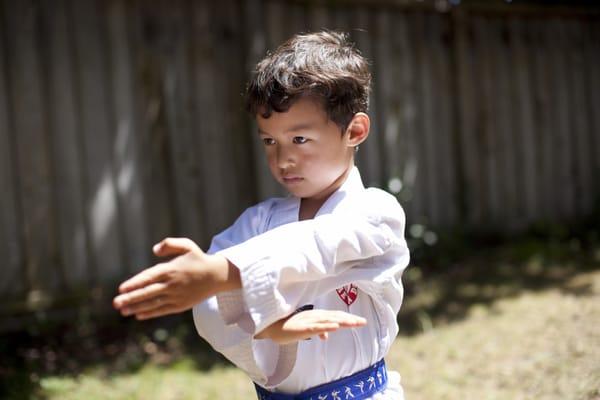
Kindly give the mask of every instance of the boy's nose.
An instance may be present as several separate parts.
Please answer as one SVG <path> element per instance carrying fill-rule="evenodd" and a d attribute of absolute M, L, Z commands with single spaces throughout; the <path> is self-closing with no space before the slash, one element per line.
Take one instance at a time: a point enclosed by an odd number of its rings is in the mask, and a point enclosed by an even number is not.
<path fill-rule="evenodd" d="M 277 154 L 277 163 L 279 168 L 284 169 L 294 165 L 295 164 L 295 160 L 293 155 L 292 152 L 286 150 L 282 148 L 279 148 Z"/>

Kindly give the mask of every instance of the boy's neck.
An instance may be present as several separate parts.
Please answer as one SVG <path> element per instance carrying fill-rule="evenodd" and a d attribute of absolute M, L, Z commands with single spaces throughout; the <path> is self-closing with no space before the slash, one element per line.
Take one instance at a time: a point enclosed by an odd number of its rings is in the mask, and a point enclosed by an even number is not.
<path fill-rule="evenodd" d="M 326 199 L 323 200 L 319 199 L 306 198 L 302 198 L 300 204 L 298 219 L 301 221 L 310 219 L 314 218 Z"/>

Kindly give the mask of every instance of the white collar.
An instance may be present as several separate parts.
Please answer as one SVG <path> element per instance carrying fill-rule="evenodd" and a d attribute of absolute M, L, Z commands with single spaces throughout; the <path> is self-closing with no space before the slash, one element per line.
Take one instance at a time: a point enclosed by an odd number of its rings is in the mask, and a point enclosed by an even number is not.
<path fill-rule="evenodd" d="M 362 181 L 359 170 L 356 166 L 353 166 L 348 176 L 342 185 L 335 192 L 331 194 L 318 211 L 315 217 L 321 215 L 331 213 L 344 199 L 348 194 L 363 191 L 365 188 Z"/>

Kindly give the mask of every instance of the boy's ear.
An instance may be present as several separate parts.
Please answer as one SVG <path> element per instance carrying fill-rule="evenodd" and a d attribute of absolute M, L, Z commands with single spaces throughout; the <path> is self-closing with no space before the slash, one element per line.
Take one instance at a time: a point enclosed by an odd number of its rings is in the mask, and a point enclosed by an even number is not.
<path fill-rule="evenodd" d="M 346 130 L 347 137 L 346 139 L 348 147 L 355 147 L 365 141 L 369 134 L 370 126 L 370 120 L 367 114 L 360 112 L 354 115 L 348 126 Z"/>

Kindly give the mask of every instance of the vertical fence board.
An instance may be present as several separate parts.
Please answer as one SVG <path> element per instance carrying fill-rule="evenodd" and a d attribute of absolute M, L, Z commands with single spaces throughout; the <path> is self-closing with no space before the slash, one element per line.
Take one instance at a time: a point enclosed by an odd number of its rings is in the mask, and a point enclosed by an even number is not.
<path fill-rule="evenodd" d="M 146 223 L 144 205 L 144 196 L 141 177 L 139 129 L 136 123 L 133 93 L 133 76 L 134 70 L 130 45 L 130 36 L 127 23 L 129 16 L 125 3 L 118 0 L 106 1 L 107 7 L 108 42 L 112 61 L 111 65 L 114 124 L 112 128 L 115 133 L 114 141 L 112 150 L 113 154 L 117 194 L 122 211 L 120 221 L 124 233 L 123 244 L 126 257 L 126 264 L 122 269 L 131 271 L 132 266 L 146 265 L 148 261 L 147 237 L 148 229 Z"/>
<path fill-rule="evenodd" d="M 247 131 L 245 124 L 246 119 L 243 93 L 245 85 L 243 34 L 239 22 L 241 10 L 236 0 L 228 0 L 221 3 L 218 18 L 223 21 L 223 25 L 219 29 L 226 37 L 216 49 L 218 71 L 224 71 L 219 91 L 221 95 L 220 108 L 220 113 L 217 117 L 218 135 L 222 136 L 220 154 L 229 154 L 229 157 L 220 157 L 220 167 L 223 172 L 223 194 L 226 206 L 219 230 L 231 224 L 241 211 L 249 205 L 255 199 L 254 188 L 254 181 L 252 173 L 252 158 L 247 151 L 257 138 L 253 134 Z M 216 202 L 224 199 L 215 199 Z M 210 234 L 215 234 L 214 229 Z"/>
<path fill-rule="evenodd" d="M 393 94 L 397 89 L 397 82 L 396 77 L 397 69 L 389 49 L 392 43 L 393 33 L 392 28 L 394 22 L 389 12 L 377 12 L 377 50 L 376 80 L 377 84 L 375 96 L 386 101 L 380 101 L 379 114 L 380 127 L 376 138 L 379 145 L 379 153 L 380 177 L 385 185 L 389 178 L 400 174 L 396 150 L 400 120 L 399 120 L 397 100 Z"/>
<path fill-rule="evenodd" d="M 434 83 L 432 77 L 432 53 L 431 44 L 426 42 L 428 37 L 427 26 L 427 15 L 420 12 L 415 15 L 415 36 L 413 40 L 426 43 L 418 49 L 415 59 L 419 72 L 418 78 L 419 86 L 419 105 L 420 111 L 419 115 L 420 123 L 420 145 L 419 162 L 421 174 L 417 179 L 425 190 L 424 197 L 417 201 L 424 201 L 426 205 L 427 224 L 440 220 L 440 212 L 441 190 L 436 181 L 438 170 L 438 163 L 435 152 L 435 128 L 436 117 L 434 113 Z"/>
<path fill-rule="evenodd" d="M 590 136 L 592 140 L 590 159 L 593 160 L 590 166 L 593 171 L 592 179 L 594 183 L 590 189 L 596 196 L 594 200 L 597 208 L 600 203 L 600 19 L 591 20 L 586 30 L 586 63 L 589 82 L 587 86 L 587 99 L 590 124 Z"/>
<path fill-rule="evenodd" d="M 568 74 L 565 78 L 570 87 L 569 110 L 570 122 L 569 140 L 573 142 L 572 153 L 574 175 L 571 179 L 574 183 L 574 194 L 575 206 L 574 213 L 568 216 L 571 218 L 577 215 L 585 215 L 591 211 L 593 201 L 591 188 L 592 182 L 589 154 L 587 149 L 591 147 L 591 141 L 589 137 L 589 128 L 585 100 L 585 67 L 583 55 L 584 47 L 584 41 L 581 23 L 577 20 L 569 20 L 566 26 L 566 46 Z"/>
<path fill-rule="evenodd" d="M 175 162 L 171 158 L 171 142 L 169 136 L 169 121 L 168 113 L 171 105 L 166 104 L 165 72 L 163 51 L 168 39 L 162 30 L 161 22 L 166 14 L 162 10 L 169 10 L 182 2 L 177 1 L 147 2 L 140 0 L 129 3 L 132 11 L 129 20 L 129 31 L 132 36 L 130 50 L 135 73 L 132 85 L 134 104 L 134 125 L 140 130 L 139 141 L 140 173 L 141 185 L 144 195 L 144 204 L 148 243 L 145 249 L 150 254 L 150 246 L 167 236 L 177 234 L 182 228 L 177 225 L 177 216 L 186 211 L 177 209 L 177 201 L 179 194 L 175 189 L 178 182 L 173 178 Z M 181 111 L 192 113 L 189 107 Z M 194 81 L 190 80 L 186 85 L 192 85 Z M 135 266 L 139 270 L 145 265 Z M 181 99 L 185 104 L 185 99 Z"/>
<path fill-rule="evenodd" d="M 407 166 L 406 176 L 409 186 L 409 191 L 407 195 L 411 200 L 411 206 L 414 222 L 423 223 L 429 214 L 429 206 L 426 194 L 428 190 L 426 170 L 426 158 L 423 143 L 423 126 L 424 112 L 422 104 L 422 76 L 424 72 L 421 67 L 420 54 L 424 51 L 420 45 L 416 45 L 417 41 L 422 39 L 424 33 L 416 26 L 422 22 L 414 16 L 417 14 L 409 14 L 404 19 L 404 31 L 397 34 L 405 33 L 406 39 L 405 46 L 406 55 L 411 54 L 403 63 L 405 88 L 408 90 L 407 95 L 410 99 L 405 100 L 407 117 L 407 129 L 411 129 L 410 143 L 411 161 Z"/>
<path fill-rule="evenodd" d="M 481 125 L 482 131 L 478 133 L 482 135 L 481 142 L 481 167 L 484 171 L 483 175 L 485 203 L 488 224 L 496 228 L 501 220 L 501 206 L 500 199 L 498 165 L 498 139 L 499 135 L 494 118 L 497 102 L 495 80 L 495 67 L 493 63 L 494 32 L 489 30 L 494 27 L 493 21 L 479 16 L 475 21 L 475 34 L 478 38 L 479 65 L 482 83 L 478 96 L 484 105 L 480 117 L 482 121 Z"/>
<path fill-rule="evenodd" d="M 434 125 L 435 148 L 437 164 L 435 168 L 437 181 L 437 185 L 440 189 L 439 195 L 441 200 L 438 204 L 439 220 L 434 221 L 435 226 L 442 227 L 447 227 L 456 222 L 457 191 L 456 186 L 456 154 L 455 150 L 453 110 L 452 105 L 455 100 L 452 95 L 452 85 L 450 73 L 450 56 L 446 37 L 450 34 L 448 30 L 449 16 L 438 14 L 431 18 L 428 28 L 428 41 L 431 45 L 431 57 L 434 99 L 433 100 L 433 113 L 432 118 Z"/>
<path fill-rule="evenodd" d="M 15 180 L 16 170 L 15 172 L 16 163 L 14 159 L 14 133 L 11 126 L 11 110 L 9 106 L 12 98 L 8 79 L 8 57 L 6 45 L 7 37 L 6 21 L 8 16 L 4 11 L 3 3 L 0 3 L 0 189 L 2 194 L 0 198 L 0 253 L 4 262 L 4 266 L 1 270 L 0 285 L 0 295 L 4 298 L 12 298 L 22 294 L 25 290 L 24 273 L 23 268 L 24 264 L 22 257 L 23 251 L 20 239 L 21 235 L 19 216 L 19 199 L 17 194 L 18 188 Z"/>
<path fill-rule="evenodd" d="M 47 111 L 43 102 L 45 96 L 40 54 L 38 30 L 39 9 L 33 2 L 5 2 L 6 15 L 11 15 L 7 22 L 10 41 L 10 75 L 16 145 L 17 164 L 20 186 L 20 198 L 25 239 L 26 269 L 29 289 L 49 294 L 58 286 L 58 276 L 48 267 L 56 262 L 56 251 L 54 239 L 55 230 L 52 210 L 51 177 L 51 161 L 48 152 Z"/>
<path fill-rule="evenodd" d="M 553 83 L 551 87 L 554 91 L 554 103 L 553 126 L 554 148 L 556 160 L 556 189 L 555 194 L 559 200 L 559 219 L 564 220 L 573 214 L 574 208 L 573 160 L 571 156 L 571 149 L 572 143 L 569 136 L 570 129 L 569 124 L 569 88 L 566 78 L 570 67 L 566 61 L 564 55 L 568 48 L 566 40 L 566 22 L 561 19 L 554 21 L 550 24 L 546 25 L 550 31 L 551 45 L 550 65 Z"/>
<path fill-rule="evenodd" d="M 532 35 L 532 92 L 534 99 L 534 119 L 536 146 L 538 148 L 537 167 L 538 172 L 537 179 L 537 185 L 538 194 L 536 203 L 538 210 L 538 215 L 543 219 L 548 220 L 555 211 L 556 200 L 553 194 L 553 173 L 552 144 L 550 138 L 550 128 L 549 109 L 550 105 L 549 92 L 549 76 L 546 58 L 548 43 L 545 37 L 545 31 L 542 22 L 537 19 L 528 24 Z"/>
<path fill-rule="evenodd" d="M 86 174 L 86 211 L 90 232 L 91 246 L 94 270 L 90 272 L 90 279 L 96 282 L 116 280 L 122 275 L 123 252 L 118 223 L 119 214 L 112 159 L 112 137 L 110 124 L 111 118 L 109 109 L 108 90 L 111 86 L 106 69 L 108 56 L 105 48 L 102 14 L 98 4 L 90 0 L 71 2 L 73 20 L 79 84 L 78 100 L 81 108 L 81 134 L 83 138 L 83 154 L 84 162 L 83 169 Z"/>
<path fill-rule="evenodd" d="M 67 287 L 76 290 L 86 289 L 89 263 L 88 240 L 85 219 L 84 190 L 82 180 L 82 161 L 80 152 L 81 146 L 80 136 L 77 128 L 78 120 L 74 77 L 76 76 L 73 65 L 71 40 L 72 34 L 67 17 L 67 5 L 65 1 L 58 1 L 52 7 L 44 3 L 43 16 L 48 24 L 48 34 L 50 58 L 47 62 L 49 70 L 49 125 L 52 132 L 52 141 L 51 145 L 56 175 L 54 181 L 53 193 L 56 199 L 58 232 L 58 239 L 60 247 L 60 256 L 58 262 Z"/>
<path fill-rule="evenodd" d="M 325 5 L 319 2 L 312 2 L 308 4 L 307 21 L 308 26 L 311 31 L 316 31 L 325 29 L 329 27 L 328 18 L 328 10 Z"/>
<path fill-rule="evenodd" d="M 521 173 L 516 171 L 516 147 L 517 139 L 513 125 L 515 116 L 510 106 L 516 99 L 512 96 L 511 87 L 512 74 L 510 62 L 511 55 L 510 50 L 511 43 L 506 20 L 494 19 L 494 48 L 492 62 L 495 68 L 495 80 L 497 84 L 494 95 L 496 102 L 494 117 L 498 136 L 497 147 L 499 184 L 498 189 L 500 198 L 499 215 L 509 229 L 514 230 L 519 222 L 517 217 L 520 213 L 517 186 L 516 182 L 521 180 Z"/>
<path fill-rule="evenodd" d="M 201 183 L 203 191 L 210 191 L 213 196 L 204 196 L 200 199 L 203 212 L 203 219 L 207 225 L 203 230 L 203 240 L 209 233 L 207 227 L 218 227 L 223 225 L 223 216 L 226 208 L 223 196 L 225 190 L 221 165 L 221 154 L 228 154 L 220 149 L 220 139 L 221 133 L 218 128 L 219 108 L 221 97 L 218 86 L 216 50 L 217 42 L 220 38 L 216 37 L 212 24 L 215 18 L 215 8 L 210 6 L 205 2 L 194 2 L 192 7 L 193 23 L 193 67 L 195 75 L 195 113 L 197 133 L 202 138 L 196 151 L 198 155 L 197 161 L 202 178 Z"/>
<path fill-rule="evenodd" d="M 307 33 L 309 24 L 307 22 L 307 14 L 305 5 L 300 3 L 289 3 L 286 8 L 287 22 L 286 26 L 287 30 L 287 37 L 291 37 L 293 34 L 302 33 Z"/>
<path fill-rule="evenodd" d="M 396 85 L 391 94 L 391 101 L 395 106 L 398 116 L 397 137 L 393 150 L 398 153 L 388 155 L 388 161 L 396 166 L 390 176 L 399 178 L 402 184 L 400 189 L 399 198 L 409 215 L 423 215 L 422 203 L 413 201 L 416 183 L 417 163 L 417 140 L 418 132 L 416 126 L 416 111 L 417 105 L 415 101 L 416 83 L 414 77 L 415 73 L 411 59 L 412 51 L 409 38 L 408 23 L 409 16 L 402 13 L 395 13 L 391 33 L 392 38 L 391 43 L 392 47 L 390 53 L 391 60 L 395 73 Z"/>
<path fill-rule="evenodd" d="M 284 24 L 286 20 L 285 13 L 285 7 L 280 2 L 271 0 L 266 0 L 264 5 L 266 46 L 268 51 L 273 51 L 287 38 Z M 257 139 L 256 142 L 260 148 L 257 152 L 257 157 L 255 157 L 255 167 L 257 170 L 257 182 L 259 189 L 259 198 L 262 199 L 273 196 L 280 196 L 285 194 L 283 190 L 271 175 L 266 160 L 262 146 Z M 263 54 L 259 57 L 261 58 L 266 54 Z"/>
<path fill-rule="evenodd" d="M 482 222 L 483 214 L 483 204 L 480 200 L 482 196 L 481 191 L 481 169 L 479 165 L 478 149 L 479 133 L 477 127 L 477 118 L 480 114 L 477 107 L 482 103 L 477 99 L 475 86 L 476 80 L 475 52 L 472 39 L 473 35 L 472 27 L 467 16 L 462 12 L 454 12 L 453 17 L 455 30 L 454 51 L 457 85 L 457 99 L 459 106 L 458 124 L 462 165 L 461 185 L 462 189 L 462 205 L 461 215 L 468 226 L 475 226 Z"/>
<path fill-rule="evenodd" d="M 173 211 L 175 223 L 175 235 L 180 235 L 198 241 L 203 237 L 202 230 L 203 220 L 201 198 L 201 189 L 200 170 L 197 164 L 199 148 L 199 133 L 195 131 L 193 101 L 192 97 L 194 82 L 190 68 L 191 62 L 190 57 L 192 53 L 190 40 L 193 36 L 191 31 L 190 14 L 181 1 L 175 3 L 169 2 L 161 3 L 160 8 L 163 15 L 167 16 L 165 36 L 170 37 L 172 41 L 168 48 L 164 50 L 163 56 L 165 61 L 163 90 L 165 102 L 165 116 L 171 163 L 171 178 L 174 183 L 172 196 L 173 200 Z"/>
<path fill-rule="evenodd" d="M 523 226 L 528 224 L 537 219 L 538 213 L 536 202 L 537 193 L 536 182 L 539 172 L 537 168 L 538 148 L 535 139 L 533 115 L 533 87 L 531 83 L 533 73 L 531 69 L 533 48 L 531 33 L 525 20 L 514 18 L 509 23 L 509 27 L 512 46 L 511 51 L 511 67 L 514 77 L 512 81 L 513 94 L 512 111 L 514 123 L 512 124 L 516 137 L 513 148 L 516 152 L 517 160 L 517 176 L 518 182 L 517 191 L 522 194 L 520 211 L 517 216 Z"/>
<path fill-rule="evenodd" d="M 379 119 L 380 98 L 377 96 L 379 84 L 375 69 L 371 67 L 372 79 L 372 86 L 374 93 L 372 92 L 369 99 L 369 108 L 368 113 L 371 122 L 369 138 L 360 148 L 356 156 L 357 164 L 360 168 L 364 183 L 368 186 L 379 186 L 381 174 L 381 165 L 379 161 L 379 153 L 378 138 L 382 136 L 382 125 Z M 365 7 L 356 10 L 353 16 L 353 25 L 365 30 L 365 32 L 358 31 L 354 32 L 356 39 L 357 46 L 365 57 L 372 62 L 377 58 L 377 29 L 374 23 L 374 12 L 370 9 Z"/>
<path fill-rule="evenodd" d="M 270 45 L 269 33 L 266 29 L 266 8 L 264 0 L 251 0 L 246 3 L 243 19 L 245 23 L 245 47 L 247 51 L 244 76 L 248 82 L 257 64 L 265 55 Z M 276 193 L 278 189 L 275 185 L 269 171 L 265 160 L 264 149 L 262 143 L 259 139 L 254 116 L 246 115 L 246 124 L 249 131 L 245 133 L 249 135 L 253 173 L 252 182 L 254 186 L 253 191 L 256 200 L 261 200 L 272 192 Z"/>

